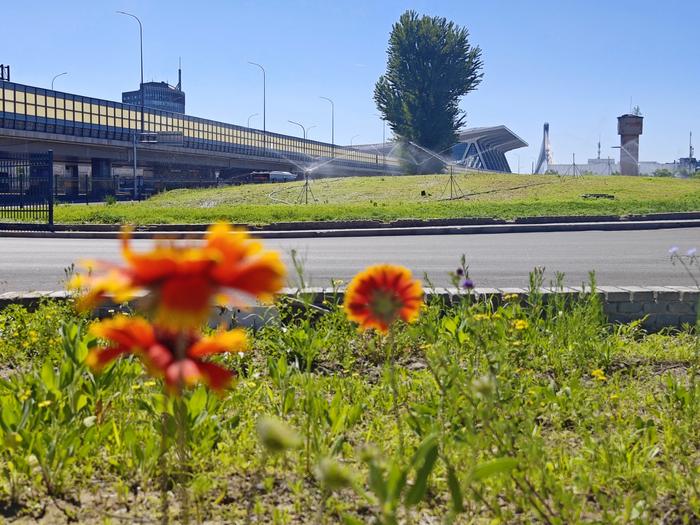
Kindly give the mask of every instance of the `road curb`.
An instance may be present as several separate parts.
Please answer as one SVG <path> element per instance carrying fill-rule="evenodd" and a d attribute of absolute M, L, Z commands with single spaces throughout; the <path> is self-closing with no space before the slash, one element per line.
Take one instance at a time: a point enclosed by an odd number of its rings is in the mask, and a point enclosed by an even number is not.
<path fill-rule="evenodd" d="M 700 218 L 680 220 L 627 220 L 539 223 L 512 223 L 469 225 L 455 225 L 396 227 L 336 228 L 296 230 L 250 230 L 252 237 L 267 239 L 350 237 L 436 235 L 522 233 L 594 231 L 623 231 L 667 229 L 700 227 Z M 114 239 L 119 237 L 119 229 L 113 229 L 108 231 L 61 230 L 53 231 L 0 231 L 0 237 L 15 238 L 56 238 L 79 239 Z M 138 239 L 202 239 L 206 230 L 144 230 L 132 231 L 132 237 Z"/>
<path fill-rule="evenodd" d="M 679 286 L 624 286 L 600 286 L 595 289 L 605 316 L 610 323 L 615 324 L 639 321 L 644 328 L 650 331 L 657 331 L 664 328 L 679 328 L 685 325 L 694 325 L 698 317 L 698 303 L 700 299 L 700 291 L 697 287 Z M 474 300 L 487 302 L 495 306 L 512 301 L 527 302 L 531 300 L 530 289 L 509 287 L 489 288 L 478 287 L 470 291 L 453 288 L 437 288 L 426 290 L 426 296 L 438 298 L 447 305 L 468 294 Z M 211 326 L 219 326 L 221 322 L 230 323 L 234 320 L 241 326 L 258 327 L 279 316 L 279 311 L 273 306 L 257 305 L 246 311 L 237 308 L 221 310 L 210 319 Z M 302 291 L 292 288 L 284 288 L 278 296 L 293 300 L 300 307 L 312 307 L 324 312 L 330 302 L 338 304 L 343 301 L 344 289 L 313 287 Z M 34 292 L 14 292 L 0 293 L 0 310 L 14 304 L 33 308 L 45 300 L 67 301 L 72 295 L 65 291 L 38 291 Z M 590 287 L 564 287 L 560 288 L 544 287 L 537 289 L 537 299 L 546 302 L 557 296 L 564 299 L 566 304 L 592 292 Z M 98 309 L 94 314 L 99 317 L 110 316 L 120 309 L 119 305 L 107 304 Z"/>

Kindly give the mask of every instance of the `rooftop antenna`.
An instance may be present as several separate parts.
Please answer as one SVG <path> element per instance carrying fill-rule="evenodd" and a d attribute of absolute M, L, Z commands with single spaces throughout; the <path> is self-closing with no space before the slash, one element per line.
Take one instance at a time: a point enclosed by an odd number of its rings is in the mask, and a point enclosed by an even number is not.
<path fill-rule="evenodd" d="M 181 57 L 179 57 L 178 74 L 178 79 L 177 90 L 180 91 L 182 90 L 181 77 L 182 77 L 181 72 Z"/>

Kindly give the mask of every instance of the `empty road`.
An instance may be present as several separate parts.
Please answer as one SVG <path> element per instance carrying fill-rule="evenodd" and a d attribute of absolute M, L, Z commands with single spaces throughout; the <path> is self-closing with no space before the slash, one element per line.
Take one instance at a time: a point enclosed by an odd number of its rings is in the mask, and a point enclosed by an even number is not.
<path fill-rule="evenodd" d="M 316 286 L 328 286 L 332 278 L 347 280 L 359 270 L 372 263 L 387 262 L 403 264 L 422 277 L 425 272 L 436 286 L 449 285 L 448 272 L 457 268 L 461 254 L 466 254 L 475 286 L 527 286 L 529 272 L 536 266 L 545 266 L 547 279 L 552 279 L 555 272 L 565 272 L 565 284 L 574 286 L 588 280 L 588 272 L 595 269 L 599 285 L 693 285 L 681 268 L 670 263 L 668 251 L 671 246 L 679 246 L 683 252 L 692 247 L 700 247 L 700 228 L 677 229 L 615 232 L 603 231 L 497 234 L 295 239 L 265 240 L 266 246 L 282 251 L 289 264 L 291 250 L 296 249 L 304 263 L 307 281 Z M 0 238 L 0 293 L 14 291 L 59 290 L 63 288 L 64 270 L 73 262 L 86 257 L 119 261 L 119 243 L 115 240 L 85 239 Z M 146 249 L 153 241 L 139 240 L 134 242 L 135 248 Z M 290 284 L 295 285 L 294 276 L 290 276 Z"/>

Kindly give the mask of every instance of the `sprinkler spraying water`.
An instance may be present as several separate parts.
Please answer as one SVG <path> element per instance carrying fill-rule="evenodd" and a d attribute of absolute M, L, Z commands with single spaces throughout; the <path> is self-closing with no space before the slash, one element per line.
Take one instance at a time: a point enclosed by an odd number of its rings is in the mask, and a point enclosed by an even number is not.
<path fill-rule="evenodd" d="M 436 159 L 445 165 L 449 166 L 449 178 L 443 190 L 437 200 L 452 200 L 464 198 L 467 196 L 466 195 L 459 185 L 458 181 L 454 174 L 454 168 L 456 167 L 464 174 L 466 174 L 467 170 L 457 165 L 456 161 L 447 159 L 439 154 L 451 149 L 452 149 L 453 145 L 440 152 L 436 153 L 429 150 L 413 142 L 409 142 L 409 144 L 431 157 Z M 446 194 L 449 187 L 449 199 L 443 199 L 442 196 Z M 423 160 L 422 162 L 417 163 L 417 166 L 424 163 L 428 160 Z M 415 158 L 413 162 L 417 162 Z"/>
<path fill-rule="evenodd" d="M 314 202 L 318 202 L 312 190 L 309 182 L 311 170 L 307 169 L 303 173 L 304 181 L 303 185 L 296 201 L 297 204 L 309 204 L 309 197 L 310 195 Z"/>

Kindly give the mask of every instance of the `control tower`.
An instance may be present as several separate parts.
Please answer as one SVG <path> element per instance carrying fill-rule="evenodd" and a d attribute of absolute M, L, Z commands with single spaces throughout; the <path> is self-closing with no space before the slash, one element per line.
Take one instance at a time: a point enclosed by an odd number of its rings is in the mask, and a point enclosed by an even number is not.
<path fill-rule="evenodd" d="M 639 175 L 639 138 L 643 130 L 643 117 L 635 114 L 625 114 L 618 117 L 618 133 L 621 137 L 620 148 L 620 169 L 622 175 Z"/>

